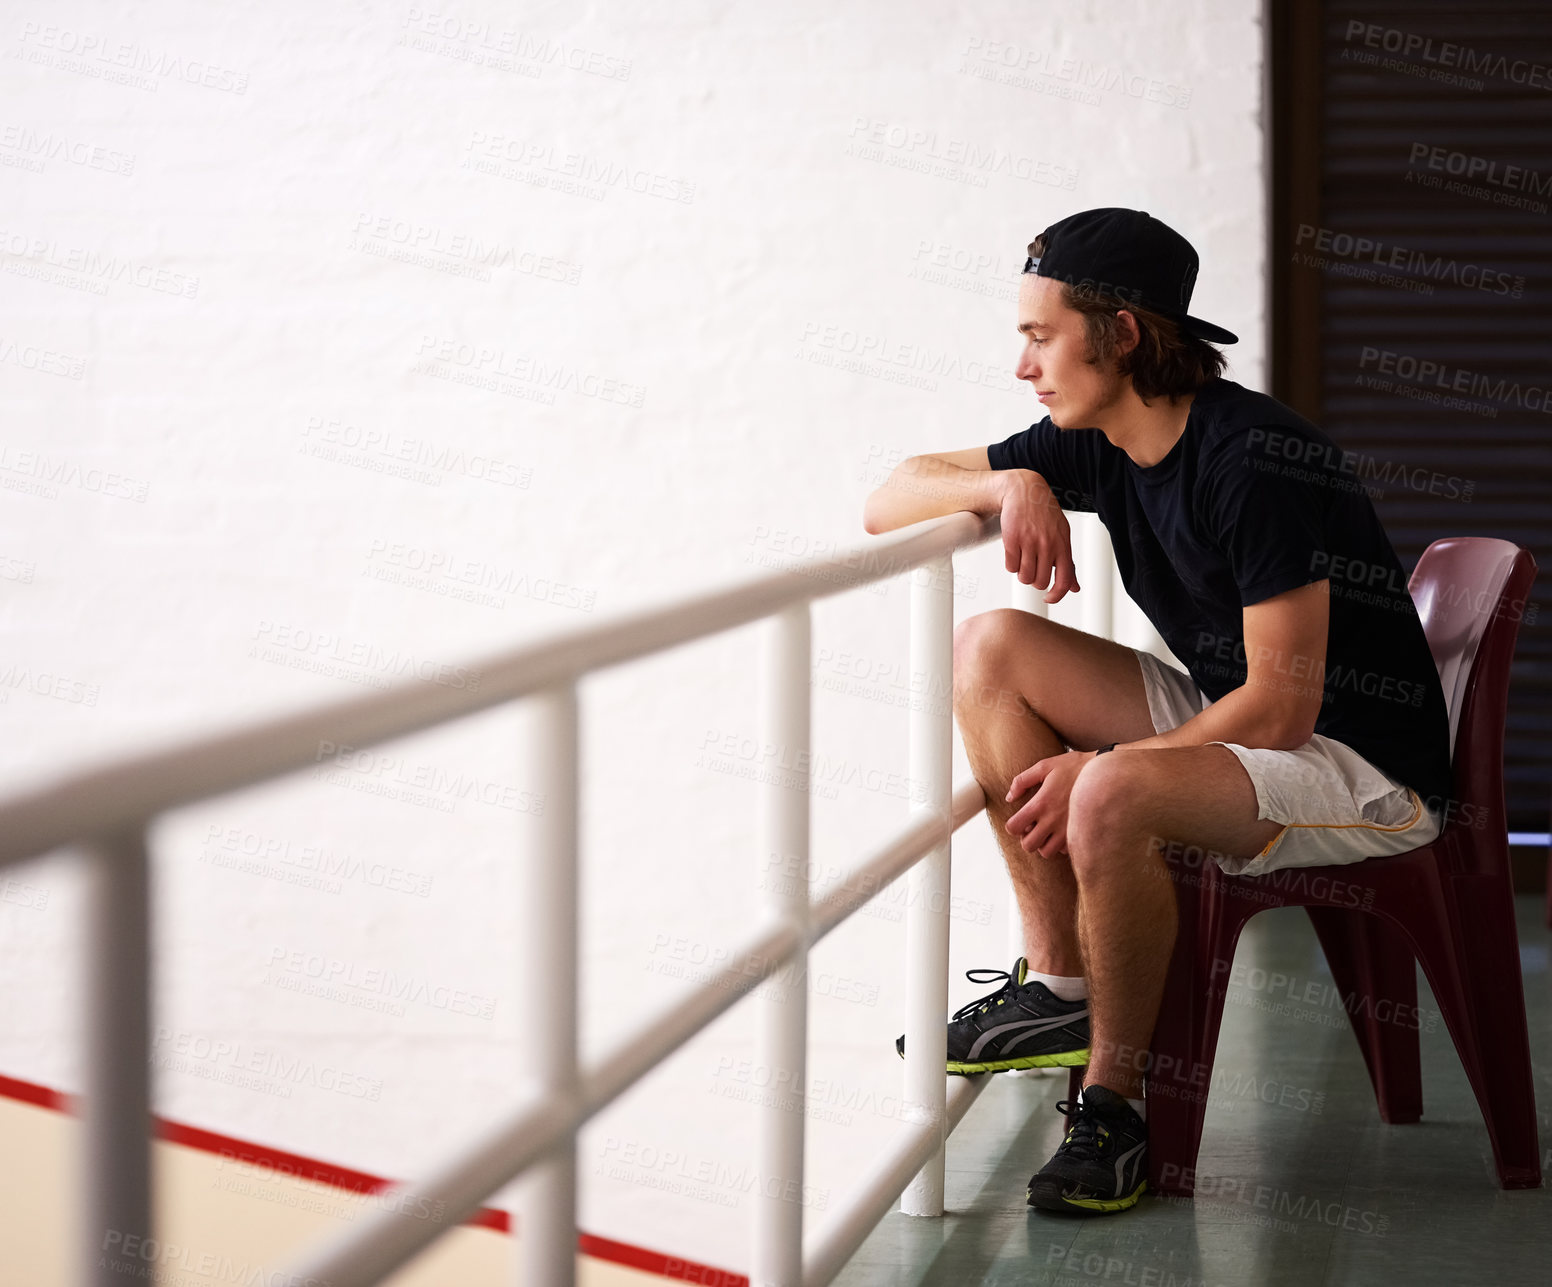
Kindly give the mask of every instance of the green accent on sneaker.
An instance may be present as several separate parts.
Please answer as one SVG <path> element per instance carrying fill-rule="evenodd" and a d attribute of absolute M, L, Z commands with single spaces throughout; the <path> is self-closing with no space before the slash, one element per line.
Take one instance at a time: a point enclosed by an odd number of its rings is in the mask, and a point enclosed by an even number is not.
<path fill-rule="evenodd" d="M 1064 1194 L 1059 1198 L 1064 1206 L 1090 1212 L 1110 1213 L 1127 1209 L 1135 1205 L 1147 1188 L 1147 1181 L 1143 1180 L 1131 1194 L 1114 1199 L 1086 1198 L 1069 1197 Z M 1026 1192 L 1027 1202 L 1032 1203 L 1032 1186 Z"/>
<path fill-rule="evenodd" d="M 1030 1068 L 1086 1066 L 1090 1061 L 1090 1047 L 1048 1055 L 979 1062 L 964 1062 L 948 1061 L 946 1067 L 947 1073 L 962 1074 L 972 1074 Z"/>

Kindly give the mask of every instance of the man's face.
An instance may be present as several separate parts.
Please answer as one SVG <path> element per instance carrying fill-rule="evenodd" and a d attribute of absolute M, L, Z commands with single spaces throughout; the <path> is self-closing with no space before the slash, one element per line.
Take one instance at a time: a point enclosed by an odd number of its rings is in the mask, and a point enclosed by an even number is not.
<path fill-rule="evenodd" d="M 1117 404 L 1128 382 L 1114 373 L 1114 363 L 1093 365 L 1086 363 L 1087 346 L 1083 316 L 1063 303 L 1061 282 L 1029 273 L 1021 275 L 1018 302 L 1018 327 L 1025 340 L 1015 374 L 1033 386 L 1045 411 L 1059 429 L 1097 427 L 1099 417 Z"/>

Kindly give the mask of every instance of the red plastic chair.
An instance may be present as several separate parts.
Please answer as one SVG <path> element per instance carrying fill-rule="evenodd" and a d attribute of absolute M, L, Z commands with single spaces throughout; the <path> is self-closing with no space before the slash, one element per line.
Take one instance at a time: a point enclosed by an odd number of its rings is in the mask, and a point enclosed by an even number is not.
<path fill-rule="evenodd" d="M 1439 836 L 1427 847 L 1335 868 L 1296 868 L 1252 878 L 1228 877 L 1207 857 L 1193 867 L 1177 853 L 1166 858 L 1177 885 L 1178 934 L 1154 1035 L 1147 1088 L 1151 1190 L 1169 1195 L 1194 1193 L 1196 1165 L 1218 1035 L 1238 936 L 1250 916 L 1271 906 L 1306 906 L 1341 996 L 1353 995 L 1348 1014 L 1373 1084 L 1381 1118 L 1388 1123 L 1415 1122 L 1423 1112 L 1414 955 L 1431 986 L 1485 1118 L 1502 1188 L 1535 1188 L 1542 1184 L 1537 1123 L 1507 842 L 1502 757 L 1510 662 L 1537 565 L 1529 552 L 1513 543 L 1492 538 L 1449 538 L 1429 545 L 1409 580 L 1449 708 L 1456 795 Z M 1074 1097 L 1084 1070 L 1074 1069 Z"/>

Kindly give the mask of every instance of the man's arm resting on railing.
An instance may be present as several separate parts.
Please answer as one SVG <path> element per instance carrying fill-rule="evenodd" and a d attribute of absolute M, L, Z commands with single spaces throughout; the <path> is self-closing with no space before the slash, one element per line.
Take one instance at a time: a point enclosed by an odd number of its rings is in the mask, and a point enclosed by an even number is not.
<path fill-rule="evenodd" d="M 869 496 L 864 509 L 864 529 L 873 535 L 929 519 L 962 511 L 1000 516 L 1006 569 L 1023 583 L 1046 591 L 1045 602 L 1049 604 L 1080 588 L 1072 558 L 1070 527 L 1052 488 L 1038 471 L 1019 468 L 991 470 L 986 446 L 947 453 L 910 457 L 897 466 L 886 481 Z"/>
<path fill-rule="evenodd" d="M 1243 609 L 1243 630 L 1247 680 L 1198 714 L 1165 733 L 1118 745 L 1117 749 L 1198 746 L 1218 741 L 1271 749 L 1293 750 L 1311 738 L 1322 705 L 1329 610 L 1329 580 L 1321 580 L 1271 597 Z"/>
<path fill-rule="evenodd" d="M 879 534 L 939 516 L 966 511 L 986 516 L 1000 514 L 1010 485 L 1045 486 L 1039 474 L 1026 470 L 991 470 L 985 446 L 953 452 L 910 457 L 896 466 L 884 483 L 872 492 L 865 503 L 863 525 L 868 534 Z"/>

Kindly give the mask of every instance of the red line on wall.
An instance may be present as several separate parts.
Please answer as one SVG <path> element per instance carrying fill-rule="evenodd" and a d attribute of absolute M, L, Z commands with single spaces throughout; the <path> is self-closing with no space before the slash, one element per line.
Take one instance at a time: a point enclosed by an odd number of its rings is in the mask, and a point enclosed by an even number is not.
<path fill-rule="evenodd" d="M 357 1193 L 370 1194 L 393 1188 L 397 1181 L 157 1117 L 153 1117 L 155 1135 L 162 1140 L 286 1175 Z M 580 1231 L 577 1250 L 592 1257 L 666 1277 L 718 1287 L 748 1287 L 748 1276 Z M 54 1089 L 0 1074 L 0 1097 L 68 1114 L 75 1112 L 75 1097 Z M 512 1218 L 505 1210 L 483 1207 L 466 1220 L 464 1224 L 510 1234 Z"/>

